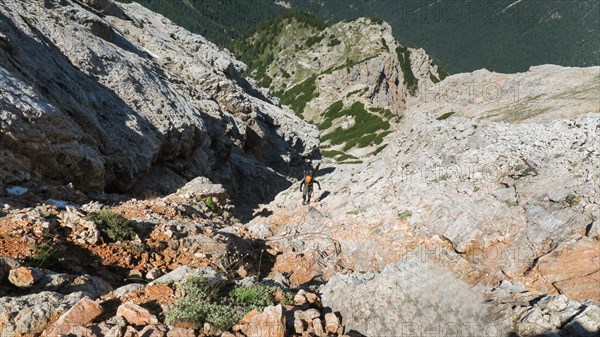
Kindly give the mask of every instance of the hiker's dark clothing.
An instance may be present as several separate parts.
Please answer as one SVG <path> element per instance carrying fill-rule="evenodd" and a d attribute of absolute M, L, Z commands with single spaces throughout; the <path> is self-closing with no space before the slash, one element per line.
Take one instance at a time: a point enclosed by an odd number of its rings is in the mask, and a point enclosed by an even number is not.
<path fill-rule="evenodd" d="M 319 188 L 320 191 L 321 188 L 320 183 L 316 180 L 314 178 L 309 182 L 306 181 L 306 176 L 302 181 L 300 185 L 300 190 L 302 191 L 303 195 L 303 204 L 306 203 L 310 203 L 311 196 L 313 192 L 313 185 L 316 183 Z"/>

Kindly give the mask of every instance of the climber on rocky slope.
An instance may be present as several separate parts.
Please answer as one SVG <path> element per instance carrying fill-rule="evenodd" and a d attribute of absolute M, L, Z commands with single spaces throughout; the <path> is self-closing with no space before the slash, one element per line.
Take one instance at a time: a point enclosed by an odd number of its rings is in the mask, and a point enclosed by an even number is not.
<path fill-rule="evenodd" d="M 315 182 L 321 191 L 321 187 L 319 182 L 314 178 L 314 174 L 315 170 L 310 170 L 312 171 L 305 172 L 304 177 L 300 185 L 300 190 L 301 190 L 303 194 L 302 199 L 303 197 L 303 200 L 302 204 L 304 205 L 309 204 L 312 197 L 313 191 L 313 185 Z"/>

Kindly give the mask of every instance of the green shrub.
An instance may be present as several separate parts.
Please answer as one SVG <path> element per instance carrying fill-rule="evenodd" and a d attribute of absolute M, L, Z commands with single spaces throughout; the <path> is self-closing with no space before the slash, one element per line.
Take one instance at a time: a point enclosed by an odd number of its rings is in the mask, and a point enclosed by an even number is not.
<path fill-rule="evenodd" d="M 393 132 L 391 131 L 385 131 L 378 134 L 373 141 L 376 145 L 380 145 L 383 141 L 383 139 L 389 134 Z"/>
<path fill-rule="evenodd" d="M 382 44 L 384 47 L 385 51 L 388 51 L 389 49 L 389 47 L 386 42 L 384 38 L 382 36 L 381 40 Z"/>
<path fill-rule="evenodd" d="M 217 203 L 213 200 L 212 196 L 209 196 L 204 199 L 204 203 L 212 212 L 219 213 L 221 210 Z"/>
<path fill-rule="evenodd" d="M 209 282 L 200 277 L 190 277 L 182 287 L 185 291 L 185 297 L 175 302 L 175 308 L 167 314 L 166 319 L 168 324 L 174 325 L 181 324 L 188 324 L 200 328 L 205 323 L 209 323 L 222 330 L 228 330 L 242 318 L 245 313 L 241 308 L 237 308 L 226 304 L 218 303 L 222 296 L 220 292 L 223 284 Z"/>
<path fill-rule="evenodd" d="M 332 36 L 329 42 L 328 41 L 328 46 L 331 47 L 337 46 L 337 45 L 341 44 L 341 41 L 332 35 Z"/>
<path fill-rule="evenodd" d="M 368 134 L 361 137 L 355 142 L 355 145 L 359 147 L 359 148 L 363 148 L 368 146 L 373 142 L 377 135 L 378 134 L 373 133 L 372 134 Z"/>
<path fill-rule="evenodd" d="M 385 149 L 388 145 L 389 144 L 385 144 L 379 147 L 374 151 L 373 151 L 372 155 L 374 156 L 378 154 Z"/>
<path fill-rule="evenodd" d="M 186 297 L 175 302 L 175 309 L 169 312 L 166 317 L 167 324 L 176 326 L 182 324 L 193 326 L 200 329 L 204 323 L 209 323 L 220 330 L 225 331 L 229 330 L 232 326 L 238 323 L 239 321 L 247 312 L 244 308 L 237 308 L 232 305 L 211 303 L 204 299 L 198 298 Z"/>
<path fill-rule="evenodd" d="M 88 219 L 92 221 L 96 224 L 103 235 L 114 241 L 126 241 L 134 238 L 136 234 L 131 225 L 130 221 L 119 215 L 109 210 L 101 210 L 101 211 L 91 214 Z"/>
<path fill-rule="evenodd" d="M 259 87 L 268 88 L 271 86 L 272 82 L 272 78 L 269 76 L 265 74 L 261 76 L 260 75 L 260 79 L 258 82 Z"/>
<path fill-rule="evenodd" d="M 340 163 L 351 159 L 352 160 L 358 160 L 358 158 L 352 155 L 348 154 L 343 154 L 337 158 L 337 161 L 340 162 Z"/>
<path fill-rule="evenodd" d="M 378 113 L 382 115 L 383 115 L 384 118 L 389 120 L 395 117 L 399 117 L 397 115 L 393 113 L 390 109 L 378 107 L 373 107 L 369 108 L 369 111 Z"/>
<path fill-rule="evenodd" d="M 34 267 L 41 268 L 45 268 L 53 265 L 58 262 L 58 251 L 54 245 L 42 244 L 34 247 L 32 256 L 28 260 L 28 264 Z"/>
<path fill-rule="evenodd" d="M 282 103 L 289 106 L 299 117 L 303 117 L 303 112 L 305 107 L 308 102 L 312 100 L 315 96 L 316 84 L 316 75 L 313 75 L 302 82 L 294 86 L 281 94 L 280 98 Z"/>
<path fill-rule="evenodd" d="M 406 48 L 399 45 L 396 49 L 397 54 L 399 63 L 403 73 L 404 79 L 404 83 L 410 94 L 414 96 L 416 94 L 418 87 L 418 79 L 414 75 L 411 68 L 410 54 L 410 50 Z"/>
<path fill-rule="evenodd" d="M 439 122 L 440 121 L 444 120 L 448 118 L 454 114 L 456 113 L 453 111 L 450 112 L 446 113 L 436 118 Z"/>
<path fill-rule="evenodd" d="M 324 157 L 329 158 L 334 158 L 335 156 L 345 154 L 341 151 L 333 150 L 323 150 L 325 151 L 321 151 L 321 153 Z"/>
<path fill-rule="evenodd" d="M 337 128 L 333 131 L 323 136 L 321 141 L 325 141 L 329 140 L 331 144 L 336 145 L 346 143 L 343 150 L 345 151 L 359 144 L 359 141 L 362 145 L 369 139 L 369 143 L 364 146 L 367 146 L 374 140 L 376 136 L 370 136 L 376 134 L 380 131 L 388 130 L 390 126 L 389 122 L 385 121 L 381 118 L 366 111 L 362 102 L 355 102 L 350 108 L 339 111 L 332 116 L 328 116 L 326 112 L 326 120 L 336 118 L 339 116 L 354 116 L 355 124 L 351 127 L 345 130 L 341 128 Z M 361 140 L 360 139 L 365 136 L 369 137 Z"/>
<path fill-rule="evenodd" d="M 335 102 L 327 109 L 323 115 L 324 116 L 324 120 L 318 126 L 319 130 L 323 131 L 331 127 L 334 119 L 335 120 L 337 118 L 342 116 L 341 112 L 343 108 L 343 103 L 340 99 L 340 101 Z"/>
<path fill-rule="evenodd" d="M 240 287 L 232 290 L 229 294 L 234 303 L 243 306 L 251 306 L 264 307 L 276 304 L 275 298 L 273 297 L 273 293 L 279 289 L 273 286 L 266 286 L 257 284 L 255 285 Z"/>
<path fill-rule="evenodd" d="M 311 48 L 314 45 L 320 42 L 324 37 L 323 35 L 318 35 L 320 34 L 309 37 L 306 41 L 305 44 L 307 48 Z"/>
<path fill-rule="evenodd" d="M 380 25 L 383 24 L 384 20 L 379 17 L 376 17 L 371 16 L 367 17 L 372 23 Z"/>
<path fill-rule="evenodd" d="M 401 220 L 408 217 L 412 216 L 412 212 L 409 211 L 409 210 L 405 210 L 403 211 L 398 214 L 398 218 Z"/>
<path fill-rule="evenodd" d="M 345 97 L 348 98 L 353 95 L 356 94 L 361 95 L 369 89 L 368 87 L 360 89 L 347 93 Z"/>
<path fill-rule="evenodd" d="M 257 285 L 235 288 L 226 293 L 224 283 L 212 283 L 198 277 L 189 279 L 182 287 L 185 291 L 185 297 L 175 302 L 174 309 L 168 312 L 166 317 L 167 323 L 176 326 L 181 324 L 190 325 L 200 329 L 204 323 L 208 323 L 223 331 L 227 331 L 234 325 L 248 312 L 254 309 L 261 311 L 267 306 L 278 304 L 273 294 L 280 289 L 273 286 Z M 287 304 L 293 302 L 293 296 L 287 292 L 280 303 Z"/>

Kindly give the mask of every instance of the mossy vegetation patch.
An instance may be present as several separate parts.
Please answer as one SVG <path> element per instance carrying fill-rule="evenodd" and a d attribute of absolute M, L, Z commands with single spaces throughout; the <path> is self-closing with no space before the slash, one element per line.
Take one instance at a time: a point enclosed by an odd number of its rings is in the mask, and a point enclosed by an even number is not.
<path fill-rule="evenodd" d="M 348 108 L 344 109 L 342 101 L 337 101 L 328 108 L 323 115 L 324 119 L 319 125 L 319 129 L 323 131 L 331 128 L 335 120 L 341 117 L 350 117 L 354 119 L 354 124 L 346 129 L 338 127 L 322 136 L 321 141 L 328 142 L 332 145 L 343 145 L 342 149 L 345 151 L 357 147 L 362 148 L 370 145 L 377 144 L 376 141 L 381 142 L 384 136 L 380 136 L 380 134 L 387 131 L 390 127 L 390 123 L 379 116 L 371 113 L 366 110 L 362 102 L 355 102 Z"/>

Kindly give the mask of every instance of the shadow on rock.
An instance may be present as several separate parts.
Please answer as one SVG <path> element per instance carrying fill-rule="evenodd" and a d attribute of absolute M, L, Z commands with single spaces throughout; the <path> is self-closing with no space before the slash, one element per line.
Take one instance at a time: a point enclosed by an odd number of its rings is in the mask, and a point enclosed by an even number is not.
<path fill-rule="evenodd" d="M 315 201 L 318 202 L 322 201 L 323 200 L 328 197 L 331 193 L 330 191 L 323 191 Z"/>

